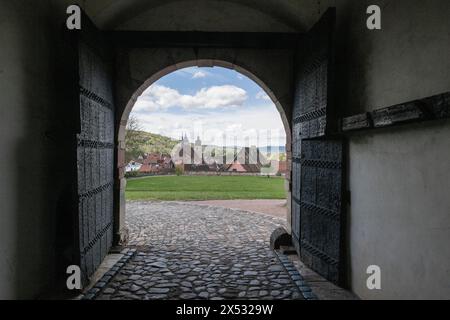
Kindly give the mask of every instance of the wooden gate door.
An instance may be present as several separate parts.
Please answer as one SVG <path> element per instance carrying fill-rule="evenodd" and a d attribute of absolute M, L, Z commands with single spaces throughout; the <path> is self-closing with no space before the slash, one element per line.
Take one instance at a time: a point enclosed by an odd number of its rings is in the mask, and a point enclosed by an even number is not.
<path fill-rule="evenodd" d="M 75 219 L 76 230 L 75 239 L 79 263 L 82 273 L 83 283 L 85 283 L 96 270 L 112 246 L 113 236 L 113 187 L 114 179 L 113 175 L 114 159 L 114 122 L 113 79 L 113 51 L 97 29 L 84 13 L 82 19 L 82 30 L 76 31 L 75 44 L 78 84 L 77 105 L 79 124 L 79 130 L 76 136 L 77 148 L 77 192 L 78 206 Z"/>
<path fill-rule="evenodd" d="M 339 284 L 342 280 L 342 235 L 343 221 L 342 216 L 343 208 L 342 204 L 343 176 L 343 141 L 333 136 L 337 122 L 334 107 L 334 77 L 333 36 L 335 21 L 335 9 L 329 9 L 308 33 L 300 44 L 298 51 L 296 75 L 296 88 L 293 115 L 293 128 L 292 213 L 292 235 L 295 246 L 303 262 L 308 266 L 331 281 Z"/>

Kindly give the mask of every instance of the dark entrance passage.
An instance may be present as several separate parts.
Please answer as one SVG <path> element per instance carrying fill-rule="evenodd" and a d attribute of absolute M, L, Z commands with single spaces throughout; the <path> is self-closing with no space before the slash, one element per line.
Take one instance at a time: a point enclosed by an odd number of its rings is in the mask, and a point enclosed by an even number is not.
<path fill-rule="evenodd" d="M 292 140 L 292 221 L 288 222 L 292 233 L 294 245 L 306 264 L 332 281 L 341 282 L 341 233 L 342 155 L 342 141 L 330 140 L 334 132 L 333 83 L 333 55 L 332 46 L 335 11 L 330 9 L 307 35 L 282 36 L 268 49 L 260 34 L 258 40 L 246 42 L 256 54 L 261 50 L 271 57 L 274 49 L 290 50 L 296 54 L 296 92 L 292 111 L 277 99 L 273 99 L 282 114 L 292 114 L 292 137 L 287 127 L 288 137 L 287 148 L 289 161 Z M 127 124 L 117 120 L 128 116 L 127 106 L 115 107 L 114 99 L 117 94 L 118 76 L 117 45 L 139 47 L 137 34 L 131 38 L 131 43 L 123 40 L 123 33 L 103 33 L 96 30 L 92 23 L 86 23 L 85 27 L 78 33 L 76 41 L 79 84 L 79 106 L 80 132 L 77 136 L 77 206 L 74 219 L 76 225 L 75 242 L 79 248 L 75 260 L 82 268 L 85 283 L 99 265 L 113 244 L 118 244 L 121 238 L 121 230 L 123 222 L 121 198 L 123 171 L 122 144 L 115 146 L 115 141 L 121 141 L 121 129 Z M 239 36 L 225 35 L 212 45 L 225 49 L 229 46 L 239 52 Z M 198 40 L 197 35 L 184 44 L 169 38 L 168 46 L 192 46 L 197 40 L 200 47 L 208 47 L 204 35 L 198 35 L 202 40 Z M 256 74 L 263 74 L 267 64 L 263 61 L 253 67 Z M 141 45 L 145 47 L 162 45 L 148 42 L 154 38 L 140 34 L 145 39 Z M 197 57 L 203 63 L 214 64 L 214 59 L 207 60 Z M 256 56 L 245 54 L 243 58 L 253 61 Z M 107 39 L 114 39 L 116 46 L 109 44 Z M 266 92 L 272 97 L 276 96 L 269 88 Z M 238 56 L 227 67 L 234 67 Z M 243 39 L 249 39 L 249 35 L 245 35 Z"/>

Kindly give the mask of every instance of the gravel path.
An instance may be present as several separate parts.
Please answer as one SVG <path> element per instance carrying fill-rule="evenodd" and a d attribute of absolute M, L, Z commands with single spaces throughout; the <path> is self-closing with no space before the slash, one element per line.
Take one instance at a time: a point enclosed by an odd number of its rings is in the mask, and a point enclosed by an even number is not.
<path fill-rule="evenodd" d="M 257 199 L 255 200 L 218 200 L 196 201 L 190 201 L 190 203 L 202 205 L 217 206 L 221 207 L 234 209 L 268 214 L 285 220 L 287 215 L 286 200 L 272 199 Z"/>

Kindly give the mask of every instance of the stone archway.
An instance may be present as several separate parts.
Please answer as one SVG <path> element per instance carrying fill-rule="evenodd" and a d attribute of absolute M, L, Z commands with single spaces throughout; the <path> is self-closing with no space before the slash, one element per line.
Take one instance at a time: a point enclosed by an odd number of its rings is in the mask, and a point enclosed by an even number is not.
<path fill-rule="evenodd" d="M 123 109 L 119 108 L 122 112 L 116 116 L 119 119 L 117 131 L 117 178 L 116 185 L 118 186 L 116 195 L 116 209 L 115 230 L 121 240 L 126 235 L 125 228 L 125 190 L 126 186 L 125 171 L 125 139 L 126 127 L 130 113 L 138 98 L 144 91 L 159 79 L 177 70 L 189 67 L 197 66 L 220 67 L 232 69 L 246 76 L 257 84 L 264 90 L 276 107 L 280 115 L 286 134 L 286 155 L 287 167 L 285 187 L 287 195 L 287 225 L 289 230 L 291 217 L 290 207 L 291 197 L 290 183 L 291 175 L 291 130 L 289 108 L 289 104 L 286 105 L 286 100 L 280 100 L 274 90 L 271 90 L 268 84 L 252 72 L 247 68 L 237 64 L 218 59 L 198 59 L 184 61 L 171 65 L 165 67 L 149 76 L 146 80 L 141 83 L 133 93 Z"/>

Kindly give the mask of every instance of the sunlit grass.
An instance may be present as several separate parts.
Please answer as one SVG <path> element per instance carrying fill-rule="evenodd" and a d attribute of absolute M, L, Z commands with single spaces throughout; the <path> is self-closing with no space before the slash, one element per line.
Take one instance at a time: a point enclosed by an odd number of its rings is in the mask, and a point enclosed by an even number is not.
<path fill-rule="evenodd" d="M 279 177 L 243 176 L 155 176 L 150 177 L 127 180 L 126 197 L 129 200 L 213 200 L 236 199 L 282 199 L 286 197 L 284 189 L 284 178 Z"/>

